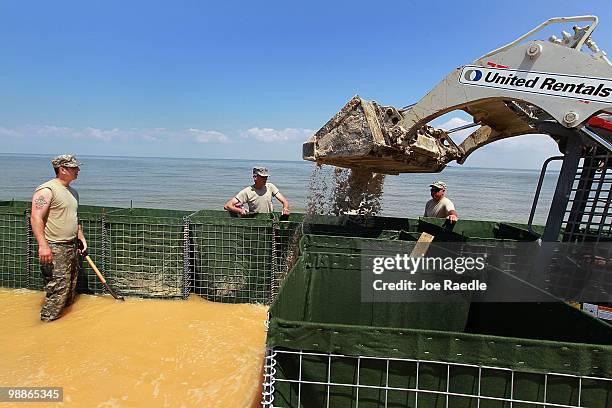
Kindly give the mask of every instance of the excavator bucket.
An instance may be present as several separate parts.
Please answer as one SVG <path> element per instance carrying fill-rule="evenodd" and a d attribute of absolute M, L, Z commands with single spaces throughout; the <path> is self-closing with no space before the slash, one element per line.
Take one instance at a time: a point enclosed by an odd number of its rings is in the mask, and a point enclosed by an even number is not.
<path fill-rule="evenodd" d="M 374 172 L 386 174 L 436 172 L 441 171 L 448 162 L 460 156 L 456 146 L 444 131 L 425 126 L 410 134 L 398 124 L 402 118 L 401 112 L 390 106 L 385 107 L 355 96 L 330 120 L 303 145 L 303 159 L 340 167 L 366 169 Z"/>

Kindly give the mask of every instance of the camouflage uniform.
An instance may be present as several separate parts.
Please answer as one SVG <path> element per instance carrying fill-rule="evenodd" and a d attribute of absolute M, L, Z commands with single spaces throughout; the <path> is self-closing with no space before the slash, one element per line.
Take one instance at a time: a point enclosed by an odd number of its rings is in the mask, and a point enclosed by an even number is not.
<path fill-rule="evenodd" d="M 76 243 L 49 243 L 53 254 L 53 264 L 41 264 L 41 271 L 44 279 L 46 296 L 41 311 L 41 320 L 46 321 L 56 320 L 60 317 L 63 310 L 74 302 L 77 279 L 81 265 L 80 258 L 77 253 Z"/>

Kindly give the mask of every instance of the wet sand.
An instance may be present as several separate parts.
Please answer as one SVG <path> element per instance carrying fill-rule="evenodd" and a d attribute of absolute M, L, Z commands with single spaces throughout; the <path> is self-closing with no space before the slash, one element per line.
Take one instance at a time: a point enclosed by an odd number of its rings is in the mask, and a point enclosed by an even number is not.
<path fill-rule="evenodd" d="M 261 373 L 264 352 L 266 307 L 258 305 L 232 305 L 209 302 L 195 296 L 185 301 L 128 299 L 120 303 L 107 296 L 79 296 L 76 302 L 59 320 L 49 323 L 40 323 L 39 312 L 44 296 L 43 292 L 0 288 L 0 386 L 62 386 L 64 391 L 64 403 L 0 403 L 1 407 L 10 406 L 140 407 L 259 407 L 262 380 Z"/>

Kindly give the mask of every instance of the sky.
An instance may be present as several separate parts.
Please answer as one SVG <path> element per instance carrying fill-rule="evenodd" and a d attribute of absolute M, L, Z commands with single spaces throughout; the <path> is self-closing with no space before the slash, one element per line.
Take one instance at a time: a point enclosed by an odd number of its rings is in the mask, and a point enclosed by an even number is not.
<path fill-rule="evenodd" d="M 612 51 L 612 8 L 609 1 L 468 1 L 339 2 L 243 1 L 210 2 L 206 1 L 6 1 L 0 2 L 0 143 L 0 153 L 58 154 L 67 152 L 85 155 L 224 158 L 267 160 L 301 160 L 301 144 L 327 121 L 355 94 L 382 104 L 401 107 L 417 102 L 450 72 L 511 41 L 551 17 L 596 14 L 601 22 L 593 37 L 602 49 Z M 491 144 L 472 155 L 464 165 L 478 167 L 539 168 L 545 158 L 559 153 L 554 143 L 546 135 L 520 137 Z M 465 114 L 450 113 L 435 124 L 447 129 L 470 120 Z"/>

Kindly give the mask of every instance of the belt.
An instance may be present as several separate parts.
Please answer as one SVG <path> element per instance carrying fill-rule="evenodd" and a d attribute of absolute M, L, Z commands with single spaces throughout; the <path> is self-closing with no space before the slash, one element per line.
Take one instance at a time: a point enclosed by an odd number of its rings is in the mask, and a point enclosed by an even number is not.
<path fill-rule="evenodd" d="M 78 239 L 75 238 L 75 239 L 69 241 L 59 242 L 49 242 L 50 245 L 70 246 L 76 245 L 78 240 Z"/>

